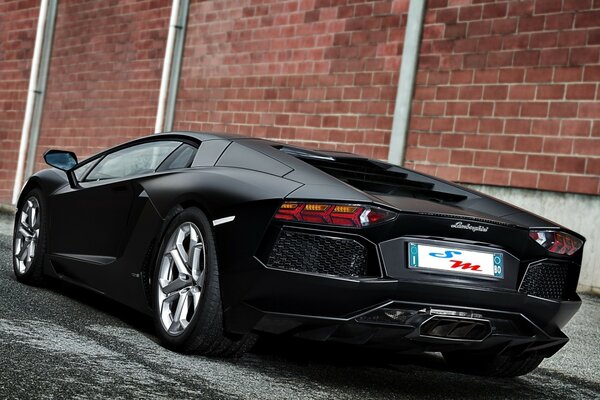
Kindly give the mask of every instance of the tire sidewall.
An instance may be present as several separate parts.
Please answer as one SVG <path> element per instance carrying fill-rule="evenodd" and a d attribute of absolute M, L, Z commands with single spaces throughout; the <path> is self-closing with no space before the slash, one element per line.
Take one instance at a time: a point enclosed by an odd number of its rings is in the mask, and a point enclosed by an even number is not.
<path fill-rule="evenodd" d="M 215 293 L 219 296 L 218 267 L 214 237 L 210 224 L 204 213 L 197 208 L 187 208 L 173 218 L 169 223 L 167 228 L 162 237 L 160 247 L 155 259 L 152 277 L 152 310 L 155 328 L 161 342 L 168 348 L 179 351 L 183 349 L 189 341 L 191 337 L 197 335 L 204 319 L 211 318 L 212 311 L 208 306 L 209 300 L 214 297 Z M 199 228 L 204 241 L 206 262 L 205 269 L 205 280 L 198 306 L 189 324 L 184 331 L 177 335 L 168 334 L 163 327 L 160 316 L 160 306 L 157 295 L 158 287 L 158 277 L 163 254 L 171 236 L 179 226 L 186 222 L 192 222 Z"/>

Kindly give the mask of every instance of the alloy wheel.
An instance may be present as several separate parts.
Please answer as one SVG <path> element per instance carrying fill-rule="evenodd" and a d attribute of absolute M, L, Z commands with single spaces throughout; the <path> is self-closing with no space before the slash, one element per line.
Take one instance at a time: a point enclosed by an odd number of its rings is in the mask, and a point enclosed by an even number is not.
<path fill-rule="evenodd" d="M 19 213 L 18 217 L 18 225 L 15 232 L 14 241 L 14 255 L 18 273 L 22 275 L 26 273 L 30 268 L 33 262 L 36 253 L 40 231 L 40 205 L 38 199 L 33 196 L 27 199 Z"/>
<path fill-rule="evenodd" d="M 159 268 L 157 291 L 160 319 L 165 332 L 174 336 L 181 334 L 187 327 L 197 311 L 199 302 L 206 277 L 205 275 L 206 259 L 204 241 L 199 229 L 193 222 L 185 222 L 174 231 L 168 241 L 162 256 Z"/>

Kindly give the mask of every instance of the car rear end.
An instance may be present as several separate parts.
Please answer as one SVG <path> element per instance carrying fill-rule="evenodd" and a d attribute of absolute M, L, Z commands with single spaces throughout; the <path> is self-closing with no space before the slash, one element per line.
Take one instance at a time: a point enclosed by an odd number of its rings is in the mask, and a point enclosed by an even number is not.
<path fill-rule="evenodd" d="M 307 153 L 293 155 L 345 185 L 324 195 L 324 186 L 317 183 L 307 184 L 289 195 L 279 206 L 263 238 L 255 258 L 258 268 L 246 277 L 248 291 L 244 293 L 244 318 L 230 325 L 241 330 L 250 325 L 253 330 L 323 341 L 335 341 L 408 351 L 454 351 L 462 349 L 484 353 L 519 355 L 534 352 L 545 357 L 552 355 L 569 340 L 560 330 L 579 308 L 580 300 L 576 293 L 584 239 L 575 233 L 511 206 L 433 178 L 368 160 L 348 157 L 325 157 Z"/>

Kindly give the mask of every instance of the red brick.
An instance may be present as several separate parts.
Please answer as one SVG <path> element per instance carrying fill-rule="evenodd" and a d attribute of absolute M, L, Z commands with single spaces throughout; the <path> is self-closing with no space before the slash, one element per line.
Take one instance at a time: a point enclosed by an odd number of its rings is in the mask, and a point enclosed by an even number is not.
<path fill-rule="evenodd" d="M 453 116 L 456 115 L 468 115 L 469 103 L 465 102 L 447 102 L 446 105 L 446 110 L 445 115 Z"/>
<path fill-rule="evenodd" d="M 556 172 L 571 173 L 584 173 L 585 169 L 586 159 L 579 157 L 557 157 L 556 162 Z"/>
<path fill-rule="evenodd" d="M 571 53 L 570 62 L 571 65 L 597 64 L 599 59 L 600 53 L 600 48 L 588 46 L 584 47 L 572 48 L 570 49 Z"/>
<path fill-rule="evenodd" d="M 565 85 L 539 85 L 537 88 L 536 99 L 562 99 L 564 95 L 565 89 Z"/>
<path fill-rule="evenodd" d="M 563 11 L 581 11 L 592 8 L 592 0 L 564 0 L 563 5 Z"/>
<path fill-rule="evenodd" d="M 518 151 L 521 151 L 531 153 L 539 153 L 542 149 L 543 139 L 539 137 L 517 137 L 515 149 Z"/>
<path fill-rule="evenodd" d="M 442 163 L 447 164 L 449 163 L 450 155 L 450 151 L 446 149 L 433 148 L 429 148 L 427 151 L 427 161 L 433 163 Z"/>
<path fill-rule="evenodd" d="M 560 12 L 562 7 L 562 2 L 554 1 L 541 1 L 537 0 L 535 4 L 534 11 L 535 14 L 546 14 L 551 13 Z"/>
<path fill-rule="evenodd" d="M 512 169 L 517 169 L 521 170 L 525 168 L 526 159 L 526 155 L 517 153 L 499 153 L 499 162 L 498 166 L 501 168 Z"/>
<path fill-rule="evenodd" d="M 464 150 L 452 150 L 450 156 L 450 164 L 459 165 L 472 165 L 473 163 L 473 156 L 474 158 L 473 152 Z"/>
<path fill-rule="evenodd" d="M 507 10 L 508 8 L 506 3 L 501 3 L 497 4 L 491 3 L 493 4 L 484 4 L 483 9 L 482 18 L 504 18 L 507 14 Z"/>
<path fill-rule="evenodd" d="M 459 175 L 459 182 L 472 183 L 476 184 L 483 182 L 483 172 L 485 171 L 479 168 L 465 167 L 461 167 Z"/>
<path fill-rule="evenodd" d="M 589 100 L 594 99 L 596 92 L 596 84 L 570 84 L 567 88 L 566 98 L 576 100 Z"/>
<path fill-rule="evenodd" d="M 517 18 L 508 18 L 506 19 L 500 19 L 494 20 L 492 25 L 491 32 L 493 34 L 498 34 L 503 35 L 512 33 L 516 32 L 517 24 Z"/>
<path fill-rule="evenodd" d="M 600 178 L 596 177 L 574 176 L 569 176 L 568 180 L 567 191 L 575 193 L 596 194 L 600 191 Z"/>
<path fill-rule="evenodd" d="M 510 179 L 510 185 L 516 187 L 533 188 L 537 187 L 538 175 L 537 173 L 529 172 L 516 171 L 512 171 Z"/>
<path fill-rule="evenodd" d="M 451 74 L 450 82 L 453 84 L 465 84 L 472 83 L 473 79 L 473 71 L 471 70 L 461 70 L 457 71 L 452 71 Z"/>
<path fill-rule="evenodd" d="M 492 136 L 489 141 L 489 149 L 493 150 L 506 151 L 513 151 L 515 148 L 516 139 L 515 136 L 503 135 L 499 135 L 497 136 Z"/>
<path fill-rule="evenodd" d="M 512 35 L 503 37 L 503 50 L 521 50 L 528 49 L 530 40 L 530 34 L 518 34 L 516 35 Z"/>
<path fill-rule="evenodd" d="M 593 139 L 574 139 L 574 145 L 573 154 L 582 155 L 600 156 L 600 139 L 595 138 Z"/>
<path fill-rule="evenodd" d="M 538 188 L 544 190 L 561 191 L 565 191 L 567 186 L 567 176 L 563 175 L 551 174 L 540 174 L 538 181 Z"/>
<path fill-rule="evenodd" d="M 495 105 L 494 116 L 499 117 L 518 117 L 520 110 L 520 103 L 516 102 L 497 102 Z"/>
<path fill-rule="evenodd" d="M 453 128 L 454 123 L 454 119 L 452 118 L 433 118 L 432 121 L 432 126 L 431 130 L 435 132 L 451 132 Z"/>
<path fill-rule="evenodd" d="M 491 85 L 484 88 L 483 99 L 486 100 L 506 100 L 508 93 L 508 86 L 504 85 Z"/>
<path fill-rule="evenodd" d="M 491 21 L 487 20 L 482 21 L 475 21 L 469 22 L 468 29 L 468 36 L 472 37 L 475 36 L 480 36 L 489 35 L 491 31 L 491 25 L 492 27 Z"/>
<path fill-rule="evenodd" d="M 499 72 L 499 80 L 498 78 L 499 83 L 522 83 L 524 79 L 525 73 L 525 69 L 519 68 L 511 68 L 509 69 L 501 69 Z"/>
<path fill-rule="evenodd" d="M 436 11 L 435 14 L 435 22 L 447 24 L 455 24 L 457 20 L 458 16 L 458 8 L 449 8 L 445 9 L 441 9 Z"/>
<path fill-rule="evenodd" d="M 532 171 L 554 171 L 556 161 L 556 157 L 548 155 L 544 155 L 528 154 L 526 162 L 526 169 Z"/>
<path fill-rule="evenodd" d="M 555 68 L 554 73 L 553 82 L 562 82 L 581 81 L 583 68 L 579 67 L 566 67 L 564 68 Z M 599 76 L 600 78 L 600 73 Z"/>
<path fill-rule="evenodd" d="M 551 15 L 546 16 L 545 27 L 546 30 L 552 30 L 567 29 L 572 26 L 573 17 L 574 17 L 572 13 L 564 13 Z"/>
<path fill-rule="evenodd" d="M 579 117 L 582 118 L 598 118 L 599 115 L 600 117 L 600 103 L 596 102 L 581 102 L 579 105 Z"/>
<path fill-rule="evenodd" d="M 435 98 L 438 100 L 456 100 L 458 97 L 458 89 L 457 87 L 449 86 L 438 86 L 436 92 Z"/>
<path fill-rule="evenodd" d="M 574 23 L 575 28 L 596 27 L 598 22 L 600 19 L 600 11 L 591 11 L 587 12 L 577 13 L 575 19 L 575 25 Z"/>
<path fill-rule="evenodd" d="M 446 71 L 433 71 L 428 73 L 427 84 L 432 85 L 437 84 L 435 85 L 440 84 L 444 85 L 448 83 L 449 83 L 450 77 L 450 73 Z"/>
<path fill-rule="evenodd" d="M 586 44 L 587 36 L 587 32 L 582 30 L 571 31 L 570 29 L 566 31 L 560 31 L 558 34 L 558 46 L 563 47 L 582 46 Z"/>
<path fill-rule="evenodd" d="M 486 64 L 486 55 L 484 54 L 468 54 L 464 56 L 464 68 L 483 68 Z"/>
<path fill-rule="evenodd" d="M 590 45 L 596 45 L 600 44 L 600 29 L 596 29 L 588 31 L 588 37 L 587 44 Z"/>
<path fill-rule="evenodd" d="M 495 152 L 476 152 L 473 162 L 473 165 L 481 167 L 495 167 L 498 165 L 499 157 L 499 153 Z"/>
<path fill-rule="evenodd" d="M 489 143 L 490 139 L 489 135 L 465 135 L 465 143 L 463 147 L 473 149 L 489 149 Z M 476 121 L 474 121 L 476 127 Z"/>
<path fill-rule="evenodd" d="M 471 118 L 457 118 L 455 122 L 455 128 L 454 128 L 456 132 L 469 133 L 473 133 L 477 132 L 478 123 L 477 119 Z M 464 145 L 468 147 L 466 144 Z"/>
<path fill-rule="evenodd" d="M 479 125 L 479 133 L 502 133 L 504 126 L 504 122 L 502 119 L 494 118 L 481 118 Z"/>
<path fill-rule="evenodd" d="M 527 102 L 522 105 L 521 110 L 521 117 L 548 117 L 548 103 L 544 102 Z"/>
<path fill-rule="evenodd" d="M 600 176 L 600 158 L 588 158 L 587 162 L 586 171 L 587 174 L 592 175 Z"/>
<path fill-rule="evenodd" d="M 458 180 L 460 169 L 459 167 L 447 166 L 438 166 L 437 169 L 436 176 L 442 179 L 453 181 L 454 181 Z"/>
<path fill-rule="evenodd" d="M 543 30 L 544 25 L 545 21 L 545 17 L 541 16 L 534 17 L 523 17 L 519 19 L 518 30 L 520 32 L 526 32 L 539 31 Z"/>
<path fill-rule="evenodd" d="M 509 91 L 509 99 L 514 100 L 533 100 L 535 96 L 536 87 L 533 85 L 511 85 Z"/>
<path fill-rule="evenodd" d="M 505 122 L 505 132 L 513 134 L 529 134 L 531 131 L 531 119 L 507 119 Z"/>
<path fill-rule="evenodd" d="M 485 116 L 492 116 L 493 114 L 493 108 L 494 104 L 491 102 L 472 102 L 469 109 L 469 115 L 472 116 L 476 116 L 480 117 Z"/>
<path fill-rule="evenodd" d="M 505 186 L 509 184 L 510 177 L 510 173 L 508 171 L 504 171 L 496 169 L 489 169 L 485 171 L 483 184 L 500 185 Z"/>
<path fill-rule="evenodd" d="M 513 52 L 501 51 L 503 52 L 491 52 L 487 54 L 487 58 L 486 65 L 489 68 L 502 67 L 513 66 Z"/>
<path fill-rule="evenodd" d="M 532 121 L 532 127 L 531 132 L 533 135 L 552 136 L 558 135 L 560 129 L 561 121 L 557 119 L 537 119 Z"/>
<path fill-rule="evenodd" d="M 481 19 L 482 11 L 482 6 L 480 5 L 475 5 L 477 6 L 461 7 L 459 9 L 459 13 L 458 20 L 461 21 L 468 21 L 477 20 Z"/>
<path fill-rule="evenodd" d="M 591 81 L 595 82 L 600 81 L 600 66 L 594 66 L 586 65 L 585 68 L 583 75 L 583 79 L 586 81 Z M 581 72 L 581 69 L 578 70 Z"/>
<path fill-rule="evenodd" d="M 578 104 L 571 102 L 554 102 L 550 104 L 550 109 L 549 114 L 554 118 L 572 118 L 577 116 Z"/>
<path fill-rule="evenodd" d="M 560 134 L 563 136 L 590 136 L 590 132 L 591 122 L 583 120 L 570 120 L 566 119 L 562 121 Z"/>
<path fill-rule="evenodd" d="M 482 97 L 483 88 L 480 86 L 464 86 L 460 88 L 459 95 L 459 99 L 470 100 L 480 100 Z"/>
<path fill-rule="evenodd" d="M 544 49 L 540 51 L 540 55 L 539 62 L 540 65 L 566 65 L 568 61 L 569 55 L 569 49 L 565 49 L 561 48 L 562 49 Z"/>
<path fill-rule="evenodd" d="M 555 154 L 568 154 L 572 153 L 572 149 L 573 141 L 568 139 L 560 138 L 549 138 L 547 137 L 544 139 L 543 150 L 544 153 Z"/>
<path fill-rule="evenodd" d="M 490 70 L 486 69 L 484 70 L 476 70 L 474 76 L 474 83 L 497 83 L 498 79 L 498 71 L 496 70 Z"/>

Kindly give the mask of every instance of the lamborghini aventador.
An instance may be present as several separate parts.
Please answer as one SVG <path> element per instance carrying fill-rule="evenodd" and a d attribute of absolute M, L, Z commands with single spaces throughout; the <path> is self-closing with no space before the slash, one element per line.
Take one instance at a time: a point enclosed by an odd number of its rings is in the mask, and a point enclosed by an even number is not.
<path fill-rule="evenodd" d="M 450 366 L 462 372 L 491 376 L 518 376 L 535 369 L 545 357 L 550 357 L 568 341 L 561 330 L 582 304 L 576 290 L 585 238 L 569 229 L 473 190 L 414 171 L 347 153 L 309 150 L 271 141 L 206 133 L 175 132 L 144 137 L 107 150 L 80 162 L 71 151 L 49 150 L 43 157 L 52 168 L 35 173 L 26 183 L 18 200 L 14 231 L 13 266 L 17 280 L 36 285 L 52 277 L 86 288 L 152 316 L 160 342 L 172 350 L 218 356 L 239 356 L 252 346 L 258 334 L 266 333 L 320 341 L 334 341 L 400 352 L 441 352 Z"/>

